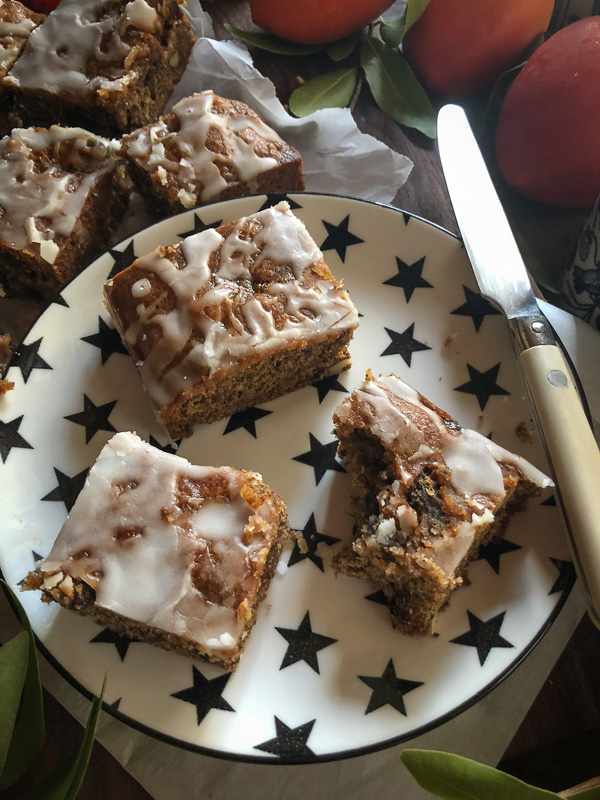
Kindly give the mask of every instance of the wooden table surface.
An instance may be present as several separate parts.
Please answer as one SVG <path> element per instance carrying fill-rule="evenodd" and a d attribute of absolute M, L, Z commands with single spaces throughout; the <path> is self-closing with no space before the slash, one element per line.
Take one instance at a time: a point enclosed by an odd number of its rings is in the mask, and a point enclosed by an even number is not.
<path fill-rule="evenodd" d="M 581 622 L 525 718 L 501 761 L 500 768 L 536 785 L 555 791 L 562 791 L 600 775 L 600 633 L 586 617 Z M 457 228 L 444 183 L 435 144 L 416 133 L 402 129 L 375 106 L 367 88 L 363 87 L 353 112 L 359 127 L 412 159 L 415 166 L 406 184 L 396 194 L 394 205 L 428 219 L 455 233 Z M 498 181 L 499 191 L 511 218 L 536 258 L 547 266 L 557 281 L 581 230 L 586 211 L 549 208 L 520 199 Z M 132 800 L 147 800 L 150 796 L 97 742 L 79 798 L 86 800 L 106 800 L 122 796 Z M 47 716 L 47 743 L 37 775 L 46 773 L 78 745 L 83 731 L 58 702 L 45 692 Z M 301 76 L 307 78 L 330 66 L 317 57 L 290 58 L 254 51 L 255 65 L 275 83 L 280 98 L 284 104 Z M 217 38 L 231 38 L 222 23 L 229 20 L 243 29 L 252 27 L 246 2 L 242 0 L 209 0 L 204 7 L 212 14 Z M 4 597 L 0 597 L 0 641 L 4 642 L 18 631 L 18 627 Z M 26 783 L 10 796 L 20 797 Z"/>

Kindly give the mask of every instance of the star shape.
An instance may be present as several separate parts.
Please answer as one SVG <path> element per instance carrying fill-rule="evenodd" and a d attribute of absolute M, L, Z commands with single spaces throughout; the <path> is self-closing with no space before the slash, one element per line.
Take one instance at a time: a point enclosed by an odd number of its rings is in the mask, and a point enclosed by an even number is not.
<path fill-rule="evenodd" d="M 302 531 L 303 537 L 307 546 L 307 552 L 302 552 L 296 542 L 287 565 L 289 567 L 307 558 L 311 561 L 324 573 L 323 560 L 317 553 L 318 544 L 323 543 L 330 546 L 339 541 L 339 538 L 334 537 L 322 534 L 317 531 L 314 514 L 312 512 L 308 521 Z"/>
<path fill-rule="evenodd" d="M 493 648 L 512 648 L 515 646 L 501 636 L 499 632 L 505 615 L 505 611 L 499 614 L 486 621 L 480 619 L 470 611 L 467 612 L 470 630 L 449 641 L 453 643 L 459 644 L 476 648 L 480 664 L 483 666 L 489 654 Z"/>
<path fill-rule="evenodd" d="M 254 407 L 243 410 L 232 415 L 229 419 L 223 434 L 225 435 L 238 429 L 243 428 L 255 438 L 257 438 L 256 429 L 256 421 L 274 412 Z"/>
<path fill-rule="evenodd" d="M 323 649 L 337 642 L 339 640 L 313 632 L 308 610 L 297 629 L 291 629 L 275 627 L 277 631 L 289 644 L 279 669 L 281 670 L 302 660 L 318 674 L 320 674 L 318 659 L 318 652 Z"/>
<path fill-rule="evenodd" d="M 43 556 L 38 553 L 37 552 L 32 550 L 32 554 L 34 562 L 35 563 L 39 562 L 39 561 L 43 560 Z"/>
<path fill-rule="evenodd" d="M 117 274 L 132 264 L 136 257 L 134 251 L 134 240 L 132 239 L 123 251 L 115 249 L 109 249 L 108 252 L 114 260 L 113 266 L 107 277 L 107 280 L 114 278 Z"/>
<path fill-rule="evenodd" d="M 402 679 L 397 677 L 392 659 L 390 659 L 382 675 L 378 677 L 364 676 L 357 677 L 373 691 L 364 714 L 368 714 L 386 705 L 390 706 L 406 716 L 405 704 L 403 699 L 404 695 L 423 685 L 421 682 Z"/>
<path fill-rule="evenodd" d="M 348 391 L 338 380 L 338 375 L 334 374 L 327 377 L 312 385 L 317 389 L 319 403 L 320 405 L 330 391 L 334 391 L 348 393 Z"/>
<path fill-rule="evenodd" d="M 149 438 L 149 444 L 154 447 L 166 453 L 172 454 L 176 454 L 179 446 L 182 440 L 176 440 L 165 445 L 161 444 L 154 436 L 150 435 Z"/>
<path fill-rule="evenodd" d="M 115 647 L 122 662 L 126 656 L 129 646 L 135 641 L 131 639 L 107 628 L 105 628 L 91 640 L 91 643 L 104 643 L 113 644 Z"/>
<path fill-rule="evenodd" d="M 307 742 L 313 727 L 316 720 L 314 719 L 295 728 L 289 727 L 276 716 L 274 716 L 276 732 L 276 737 L 262 743 L 254 746 L 256 749 L 282 757 L 307 756 L 314 756 L 313 751 L 308 747 Z"/>
<path fill-rule="evenodd" d="M 290 205 L 290 209 L 294 210 L 302 207 L 300 204 L 291 198 L 284 192 L 272 192 L 266 194 L 266 199 L 258 211 L 264 210 L 282 201 L 286 201 Z"/>
<path fill-rule="evenodd" d="M 410 367 L 412 360 L 412 354 L 415 352 L 431 350 L 431 348 L 413 337 L 414 329 L 414 322 L 404 332 L 399 333 L 387 328 L 384 328 L 391 340 L 391 342 L 388 346 L 380 355 L 384 356 L 398 354 L 402 357 L 406 364 Z"/>
<path fill-rule="evenodd" d="M 50 304 L 54 304 L 62 306 L 67 308 L 71 308 L 67 302 L 64 298 L 61 293 L 56 293 L 50 301 Z"/>
<path fill-rule="evenodd" d="M 85 427 L 86 435 L 86 445 L 90 441 L 97 432 L 101 430 L 111 432 L 116 432 L 116 428 L 107 420 L 117 401 L 113 401 L 102 405 L 96 406 L 85 393 L 84 396 L 84 407 L 83 411 L 70 415 L 63 418 Z"/>
<path fill-rule="evenodd" d="M 476 330 L 478 332 L 486 315 L 499 315 L 501 312 L 497 309 L 486 299 L 480 294 L 463 285 L 463 290 L 466 302 L 454 310 L 450 312 L 451 314 L 471 317 Z"/>
<path fill-rule="evenodd" d="M 574 565 L 571 561 L 566 560 L 556 559 L 551 557 L 550 559 L 554 566 L 555 566 L 559 573 L 555 581 L 548 594 L 551 594 L 559 592 L 569 592 L 575 584 L 576 576 Z"/>
<path fill-rule="evenodd" d="M 5 463 L 10 453 L 13 448 L 33 449 L 32 445 L 28 443 L 18 431 L 24 416 L 22 415 L 8 422 L 4 422 L 0 420 L 0 454 L 2 458 L 2 462 Z"/>
<path fill-rule="evenodd" d="M 552 507 L 556 507 L 556 498 L 554 494 L 550 494 L 545 500 L 540 503 L 540 506 Z"/>
<path fill-rule="evenodd" d="M 335 249 L 341 261 L 345 262 L 346 251 L 348 247 L 356 244 L 363 243 L 363 240 L 353 234 L 348 230 L 349 222 L 349 214 L 337 226 L 324 220 L 323 224 L 325 227 L 328 235 L 320 247 L 321 251 Z"/>
<path fill-rule="evenodd" d="M 114 702 L 108 704 L 109 707 L 115 711 L 118 711 L 120 703 L 122 699 L 122 697 L 118 697 Z"/>
<path fill-rule="evenodd" d="M 98 320 L 99 325 L 97 333 L 82 337 L 82 341 L 100 349 L 101 357 L 101 363 L 103 366 L 112 354 L 122 354 L 127 355 L 128 353 L 117 330 L 109 325 L 99 315 Z"/>
<path fill-rule="evenodd" d="M 316 485 L 318 485 L 323 477 L 327 470 L 346 472 L 342 466 L 336 459 L 337 448 L 338 444 L 337 440 L 322 445 L 319 440 L 309 432 L 310 450 L 292 459 L 312 467 L 314 469 Z"/>
<path fill-rule="evenodd" d="M 171 697 L 196 705 L 197 722 L 198 726 L 212 709 L 216 709 L 231 712 L 235 711 L 227 701 L 222 698 L 222 694 L 232 673 L 225 674 L 209 680 L 193 665 L 193 686 L 172 694 Z"/>
<path fill-rule="evenodd" d="M 376 603 L 389 607 L 389 601 L 382 589 L 377 591 L 365 596 L 365 599 L 369 600 Z"/>
<path fill-rule="evenodd" d="M 11 360 L 10 366 L 19 368 L 26 384 L 31 374 L 34 369 L 53 369 L 39 354 L 39 349 L 43 339 L 41 338 L 30 344 L 21 344 L 15 352 Z"/>
<path fill-rule="evenodd" d="M 209 224 L 203 222 L 198 213 L 194 213 L 194 224 L 193 228 L 177 235 L 181 238 L 185 238 L 191 235 L 197 234 L 202 232 L 210 228 L 217 228 L 222 224 L 222 220 L 219 220 L 213 223 Z"/>
<path fill-rule="evenodd" d="M 53 468 L 58 482 L 57 486 L 42 498 L 42 501 L 60 501 L 64 502 L 67 511 L 70 512 L 79 494 L 85 483 L 89 468 L 84 469 L 84 470 L 72 477 L 67 475 L 55 467 Z"/>
<path fill-rule="evenodd" d="M 425 256 L 410 264 L 407 263 L 398 257 L 396 257 L 397 267 L 397 274 L 383 282 L 383 284 L 398 287 L 404 289 L 405 299 L 408 304 L 416 288 L 433 288 L 431 284 L 422 277 L 422 273 L 425 260 Z"/>
<path fill-rule="evenodd" d="M 455 387 L 455 391 L 476 395 L 481 410 L 483 411 L 491 395 L 509 395 L 510 393 L 498 385 L 496 381 L 501 364 L 500 362 L 484 372 L 481 372 L 467 362 L 467 364 L 470 380 L 460 386 Z"/>
<path fill-rule="evenodd" d="M 505 539 L 500 539 L 499 541 L 487 543 L 479 546 L 476 560 L 486 560 L 495 573 L 499 575 L 500 567 L 500 557 L 505 554 L 517 550 L 522 549 L 522 547 Z"/>

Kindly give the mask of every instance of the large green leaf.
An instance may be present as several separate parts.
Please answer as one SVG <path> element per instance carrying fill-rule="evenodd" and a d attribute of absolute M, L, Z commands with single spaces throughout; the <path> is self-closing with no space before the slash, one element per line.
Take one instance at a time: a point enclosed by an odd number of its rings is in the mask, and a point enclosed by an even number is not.
<path fill-rule="evenodd" d="M 303 117 L 319 109 L 334 107 L 346 107 L 349 103 L 356 85 L 358 71 L 356 67 L 351 67 L 320 75 L 303 84 L 295 90 L 290 97 L 289 102 L 290 111 L 297 117 Z"/>
<path fill-rule="evenodd" d="M 345 38 L 327 45 L 326 48 L 326 53 L 333 61 L 338 62 L 348 57 L 354 51 L 359 39 L 359 34 L 355 33 Z"/>
<path fill-rule="evenodd" d="M 94 699 L 82 741 L 78 749 L 71 758 L 57 768 L 57 770 L 36 785 L 24 796 L 22 800 L 75 800 L 82 784 L 93 746 L 97 723 L 103 700 L 106 683 L 106 675 L 105 677 L 100 696 Z"/>
<path fill-rule="evenodd" d="M 421 787 L 435 796 L 449 800 L 516 800 L 549 800 L 559 798 L 557 794 L 531 786 L 514 777 L 493 768 L 460 756 L 444 752 L 412 749 L 401 751 L 401 760 Z"/>
<path fill-rule="evenodd" d="M 399 51 L 391 48 L 377 38 L 365 35 L 361 46 L 361 63 L 374 98 L 378 106 L 397 122 L 420 131 L 430 138 L 436 138 L 436 120 L 434 111 L 428 96 L 415 77 L 411 69 Z"/>
<path fill-rule="evenodd" d="M 19 713 L 13 730 L 5 765 L 0 778 L 0 791 L 13 784 L 22 775 L 38 756 L 42 749 L 45 732 L 42 690 L 35 641 L 29 620 L 18 598 L 4 580 L 0 582 L 7 593 L 17 613 L 28 643 L 28 658 L 25 669 L 23 689 Z"/>
<path fill-rule="evenodd" d="M 405 34 L 412 26 L 421 16 L 431 0 L 408 0 L 407 6 L 405 14 L 406 18 L 405 27 Z"/>
<path fill-rule="evenodd" d="M 386 44 L 393 48 L 397 48 L 400 44 L 404 36 L 406 24 L 406 13 L 403 16 L 388 20 L 383 20 L 379 26 L 379 32 L 382 39 Z"/>
<path fill-rule="evenodd" d="M 29 646 L 27 632 L 21 631 L 17 636 L 3 645 L 0 649 L 0 775 L 3 775 L 16 722 L 26 675 L 29 656 Z M 11 784 L 6 782 L 5 787 Z"/>
<path fill-rule="evenodd" d="M 290 42 L 270 34 L 242 30 L 229 23 L 225 23 L 225 28 L 239 38 L 251 45 L 273 53 L 285 55 L 307 55 L 319 52 L 324 49 L 324 45 L 304 45 Z"/>

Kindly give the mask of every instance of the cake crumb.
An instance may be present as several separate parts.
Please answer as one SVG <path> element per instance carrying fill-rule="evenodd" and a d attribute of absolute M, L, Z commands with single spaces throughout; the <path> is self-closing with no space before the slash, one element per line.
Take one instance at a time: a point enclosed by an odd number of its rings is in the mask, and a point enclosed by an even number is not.
<path fill-rule="evenodd" d="M 515 430 L 515 434 L 523 444 L 532 444 L 534 440 L 534 432 L 532 422 L 523 420 L 517 424 Z"/>

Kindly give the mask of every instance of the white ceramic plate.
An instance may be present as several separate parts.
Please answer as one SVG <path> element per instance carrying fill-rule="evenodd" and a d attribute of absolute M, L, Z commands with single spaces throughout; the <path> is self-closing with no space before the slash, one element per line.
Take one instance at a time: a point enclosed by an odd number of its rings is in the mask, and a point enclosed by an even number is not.
<path fill-rule="evenodd" d="M 404 740 L 442 723 L 484 695 L 528 653 L 555 616 L 574 579 L 553 498 L 537 499 L 512 521 L 502 546 L 487 549 L 470 568 L 471 585 L 456 592 L 448 609 L 440 616 L 436 636 L 413 640 L 393 630 L 387 610 L 366 582 L 332 574 L 330 557 L 351 534 L 349 479 L 336 462 L 331 413 L 347 392 L 361 382 L 368 367 L 376 374 L 396 373 L 459 420 L 544 468 L 545 461 L 531 417 L 503 318 L 481 299 L 460 241 L 441 229 L 393 208 L 339 197 L 299 194 L 288 197 L 322 250 L 335 276 L 343 278 L 362 316 L 351 348 L 353 369 L 317 387 L 307 387 L 247 413 L 200 428 L 180 445 L 179 453 L 193 462 L 257 470 L 287 501 L 292 526 L 303 530 L 311 549 L 306 557 L 288 547 L 236 673 L 230 676 L 220 669 L 143 644 L 129 642 L 54 604 L 41 604 L 37 592 L 21 595 L 43 650 L 82 692 L 97 694 L 107 671 L 107 709 L 125 722 L 184 747 L 234 759 L 308 762 L 360 754 Z M 102 305 L 101 286 L 111 273 L 159 245 L 177 242 L 185 233 L 251 213 L 279 198 L 261 196 L 220 203 L 161 222 L 98 259 L 68 286 L 32 328 L 8 372 L 16 387 L 0 402 L 0 485 L 3 491 L 0 563 L 7 580 L 15 586 L 48 552 L 90 466 L 114 430 L 134 430 L 145 439 L 167 443 L 153 415 L 131 359 L 126 355 Z"/>

